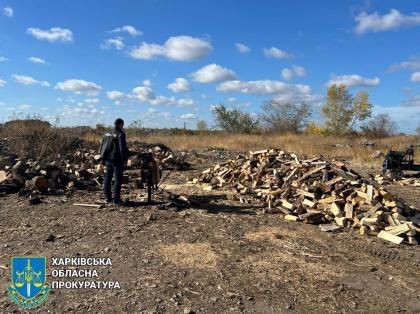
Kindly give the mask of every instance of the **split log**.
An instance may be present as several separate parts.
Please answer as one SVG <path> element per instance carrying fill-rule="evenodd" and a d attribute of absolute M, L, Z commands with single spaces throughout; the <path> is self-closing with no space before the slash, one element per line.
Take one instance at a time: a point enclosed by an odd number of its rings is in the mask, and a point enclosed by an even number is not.
<path fill-rule="evenodd" d="M 47 190 L 49 186 L 48 181 L 44 176 L 35 176 L 29 181 L 28 185 L 30 189 L 41 191 L 45 191 Z"/>

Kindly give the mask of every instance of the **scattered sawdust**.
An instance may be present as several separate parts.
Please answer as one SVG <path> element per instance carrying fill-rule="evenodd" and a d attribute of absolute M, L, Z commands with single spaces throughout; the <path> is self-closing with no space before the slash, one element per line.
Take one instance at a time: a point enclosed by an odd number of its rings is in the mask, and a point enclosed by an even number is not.
<path fill-rule="evenodd" d="M 176 243 L 178 244 L 161 245 L 157 248 L 157 252 L 162 256 L 168 261 L 178 266 L 195 268 L 202 269 L 213 269 L 217 266 L 219 259 L 218 255 L 214 251 L 211 247 L 209 243 Z"/>
<path fill-rule="evenodd" d="M 315 256 L 301 255 L 290 252 L 272 251 L 246 257 L 242 262 L 244 267 L 250 269 L 250 271 L 255 277 L 260 278 L 278 279 L 287 273 L 289 278 L 294 277 L 298 279 L 308 279 L 325 280 L 329 281 L 333 278 L 341 277 L 344 273 L 341 267 L 336 267 L 332 270 L 327 263 L 322 261 L 319 257 Z"/>
<path fill-rule="evenodd" d="M 266 227 L 254 232 L 246 233 L 245 238 L 250 241 L 257 242 L 268 242 L 273 245 L 270 250 L 262 253 L 246 257 L 242 262 L 243 266 L 248 269 L 258 278 L 267 277 L 271 279 L 277 279 L 284 273 L 293 273 L 298 278 L 317 278 L 321 280 L 329 279 L 325 276 L 332 277 L 343 276 L 343 269 L 337 265 L 332 271 L 328 265 L 328 261 L 324 260 L 324 256 L 314 254 L 310 247 L 303 245 L 296 233 L 290 230 L 283 230 L 277 227 Z"/>

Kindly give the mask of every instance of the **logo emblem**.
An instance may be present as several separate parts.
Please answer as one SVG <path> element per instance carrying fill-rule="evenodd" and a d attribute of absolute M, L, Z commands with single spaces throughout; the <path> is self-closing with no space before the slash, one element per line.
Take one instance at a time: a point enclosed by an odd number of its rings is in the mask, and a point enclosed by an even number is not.
<path fill-rule="evenodd" d="M 46 300 L 49 294 L 49 288 L 46 284 L 46 257 L 12 257 L 12 263 L 11 268 L 12 274 L 12 282 L 8 289 L 8 293 L 11 300 L 21 307 L 29 309 L 39 306 Z"/>

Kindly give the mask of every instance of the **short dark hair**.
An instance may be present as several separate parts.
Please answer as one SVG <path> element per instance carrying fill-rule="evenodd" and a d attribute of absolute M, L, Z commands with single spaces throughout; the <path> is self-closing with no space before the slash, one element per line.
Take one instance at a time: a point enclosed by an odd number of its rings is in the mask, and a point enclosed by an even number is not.
<path fill-rule="evenodd" d="M 124 120 L 120 118 L 117 118 L 114 123 L 114 125 L 119 125 L 124 124 Z"/>

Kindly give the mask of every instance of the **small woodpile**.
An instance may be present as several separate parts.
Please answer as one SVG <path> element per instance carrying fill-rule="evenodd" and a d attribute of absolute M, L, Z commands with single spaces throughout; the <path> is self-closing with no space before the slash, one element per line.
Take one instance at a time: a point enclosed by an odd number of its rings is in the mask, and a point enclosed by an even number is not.
<path fill-rule="evenodd" d="M 155 160 L 159 163 L 162 169 L 169 170 L 185 171 L 190 169 L 191 165 L 181 156 L 176 155 L 172 152 L 170 148 L 164 145 L 159 143 L 155 144 L 147 144 L 135 143 L 131 150 L 135 152 L 153 152 Z M 137 165 L 139 161 L 137 153 L 133 153 L 128 162 L 128 166 L 133 166 Z"/>
<path fill-rule="evenodd" d="M 404 177 L 400 177 L 390 174 L 381 175 L 383 174 L 378 174 L 376 175 L 375 176 L 375 180 L 378 184 L 383 185 L 387 184 L 394 183 L 398 184 L 402 186 L 411 186 L 420 187 L 420 178 L 410 177 L 408 178 Z"/>
<path fill-rule="evenodd" d="M 286 153 L 280 150 L 271 149 L 251 152 L 247 155 L 239 155 L 235 158 L 217 165 L 202 172 L 201 177 L 193 179 L 191 183 L 204 183 L 204 190 L 225 187 L 231 187 L 239 201 L 243 203 L 259 202 L 263 204 L 267 212 L 284 214 L 284 219 L 291 221 L 299 221 L 311 224 L 319 224 L 322 231 L 330 231 L 346 227 L 358 228 L 361 234 L 367 234 L 374 235 L 397 244 L 406 241 L 412 244 L 417 244 L 416 234 L 420 231 L 420 215 L 419 211 L 405 204 L 383 188 L 376 186 L 345 166 L 342 162 L 331 162 L 319 157 L 300 160 L 297 155 Z"/>

